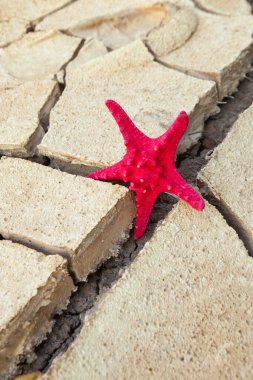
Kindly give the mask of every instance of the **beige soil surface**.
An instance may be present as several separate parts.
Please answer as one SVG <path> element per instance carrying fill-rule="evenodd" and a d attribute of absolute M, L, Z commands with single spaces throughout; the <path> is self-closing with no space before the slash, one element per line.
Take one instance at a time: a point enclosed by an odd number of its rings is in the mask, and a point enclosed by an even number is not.
<path fill-rule="evenodd" d="M 251 63 L 253 55 L 252 31 L 253 21 L 247 1 L 208 0 L 100 0 L 99 5 L 89 0 L 0 0 L 0 270 L 2 281 L 0 288 L 0 380 L 13 380 L 15 375 L 43 371 L 45 379 L 155 379 L 185 379 L 252 379 L 252 310 L 253 302 L 252 279 L 252 197 L 253 191 L 252 166 L 253 73 Z M 135 214 L 135 196 L 121 183 L 104 183 L 84 178 L 89 171 L 115 163 L 121 159 L 125 151 L 122 137 L 115 122 L 103 103 L 109 98 L 118 101 L 138 127 L 152 138 L 164 133 L 180 111 L 186 110 L 191 122 L 176 154 L 176 165 L 184 178 L 196 188 L 198 172 L 200 190 L 206 201 L 206 209 L 200 214 L 181 202 L 173 209 L 176 199 L 166 193 L 160 194 L 153 209 L 146 233 L 136 242 L 131 228 Z"/>

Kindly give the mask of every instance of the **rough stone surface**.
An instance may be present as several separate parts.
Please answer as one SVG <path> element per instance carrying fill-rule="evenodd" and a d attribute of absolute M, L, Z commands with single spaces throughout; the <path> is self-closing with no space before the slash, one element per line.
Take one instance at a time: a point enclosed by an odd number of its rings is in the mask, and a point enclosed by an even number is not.
<path fill-rule="evenodd" d="M 239 226 L 253 253 L 253 177 L 252 173 L 253 161 L 253 130 L 252 126 L 253 114 L 253 104 L 244 112 L 242 113 L 221 145 L 216 148 L 210 160 L 205 168 L 200 172 L 199 177 L 200 181 L 206 185 L 207 189 L 219 202 L 219 203 L 230 216 L 233 222 Z"/>
<path fill-rule="evenodd" d="M 12 243 L 8 241 L 0 241 L 0 273 L 1 277 L 0 298 L 0 307 L 1 311 L 0 320 L 0 379 L 10 378 L 15 372 L 17 363 L 20 359 L 20 355 L 28 354 L 35 344 L 39 343 L 51 328 L 50 316 L 64 307 L 69 296 L 74 287 L 73 283 L 66 271 L 66 261 L 57 255 L 53 256 L 47 256 L 21 245 Z"/>
<path fill-rule="evenodd" d="M 45 16 L 62 7 L 68 3 L 68 0 L 56 0 L 52 1 L 38 0 L 19 0 L 13 1 L 5 0 L 1 0 L 0 15 L 0 20 L 5 19 L 9 19 L 15 17 L 22 18 L 31 21 L 35 21 Z"/>
<path fill-rule="evenodd" d="M 54 254 L 58 253 L 67 257 L 70 261 L 72 270 L 79 279 L 85 279 L 89 272 L 95 270 L 98 265 L 117 252 L 117 243 L 126 238 L 125 233 L 128 229 L 134 216 L 135 209 L 132 195 L 126 188 L 71 175 L 37 164 L 20 159 L 7 158 L 0 160 L 0 175 L 2 179 L 0 193 L 0 234 L 5 238 L 29 245 L 41 251 Z"/>
<path fill-rule="evenodd" d="M 75 70 L 71 70 L 64 93 L 50 114 L 49 131 L 38 148 L 39 153 L 50 157 L 56 160 L 59 167 L 70 164 L 85 164 L 86 173 L 97 167 L 102 167 L 120 161 L 125 151 L 122 137 L 115 122 L 105 106 L 105 100 L 109 98 L 116 100 L 127 112 L 139 128 L 151 137 L 157 137 L 165 131 L 181 110 L 189 112 L 191 123 L 179 149 L 182 151 L 194 143 L 199 138 L 206 118 L 217 111 L 217 96 L 214 82 L 201 80 L 167 68 L 153 61 L 153 58 L 140 40 L 81 66 Z"/>
<path fill-rule="evenodd" d="M 38 32 L 26 34 L 23 38 L 4 49 L 0 55 L 0 74 L 2 71 L 5 75 L 0 77 L 0 88 L 8 86 L 16 81 L 47 79 L 52 78 L 57 71 L 72 58 L 73 55 L 80 43 L 80 39 L 63 34 L 57 31 L 51 32 Z"/>
<path fill-rule="evenodd" d="M 34 146 L 41 140 L 44 134 L 43 123 L 47 118 L 50 110 L 59 94 L 59 89 L 56 82 L 49 80 L 28 82 L 15 87 L 0 90 L 0 154 L 20 156 L 25 156 L 32 154 Z"/>
<path fill-rule="evenodd" d="M 124 374 L 124 379 L 145 378 L 165 379 L 171 373 L 175 379 L 226 379 L 235 378 L 252 379 L 253 366 L 252 342 L 253 292 L 253 263 L 236 234 L 226 223 L 216 209 L 208 204 L 203 212 L 197 213 L 184 204 L 179 204 L 168 216 L 123 276 L 99 302 L 95 311 L 89 314 L 80 333 L 75 342 L 65 354 L 56 360 L 44 379 L 83 379 L 87 377 L 94 379 L 108 378 L 117 379 Z"/>
<path fill-rule="evenodd" d="M 165 56 L 159 58 L 159 60 L 170 67 L 178 69 L 191 75 L 211 80 L 215 80 L 218 86 L 220 99 L 232 93 L 236 90 L 239 81 L 249 70 L 253 52 L 253 42 L 252 38 L 253 16 L 224 17 L 198 11 L 198 26 L 196 30 L 183 46 Z"/>
<path fill-rule="evenodd" d="M 199 6 L 203 9 L 212 13 L 215 13 L 228 16 L 241 15 L 249 15 L 251 12 L 251 8 L 249 2 L 245 0 L 194 0 L 198 6 Z"/>
<path fill-rule="evenodd" d="M 28 24 L 25 20 L 17 18 L 13 18 L 9 20 L 1 20 L 0 18 L 0 48 L 5 46 L 14 41 L 18 39 L 25 33 L 28 26 Z"/>

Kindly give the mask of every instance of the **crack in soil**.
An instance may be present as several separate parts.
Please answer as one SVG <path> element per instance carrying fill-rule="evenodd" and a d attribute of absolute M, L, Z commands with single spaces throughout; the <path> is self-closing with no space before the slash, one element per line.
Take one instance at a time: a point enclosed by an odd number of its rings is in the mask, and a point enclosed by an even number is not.
<path fill-rule="evenodd" d="M 44 20 L 46 18 L 56 13 L 69 6 L 78 0 L 71 0 L 61 6 L 52 10 L 52 11 L 36 19 L 37 20 L 30 21 L 30 27 L 28 28 L 26 33 L 33 32 L 35 31 L 37 24 L 38 24 Z"/>
<path fill-rule="evenodd" d="M 154 207 L 146 233 L 141 239 L 135 241 L 133 237 L 133 231 L 131 231 L 130 238 L 123 245 L 117 257 L 113 257 L 106 262 L 94 273 L 90 275 L 85 283 L 81 282 L 77 284 L 77 290 L 72 294 L 68 307 L 61 314 L 54 317 L 55 323 L 51 333 L 49 333 L 46 339 L 35 349 L 32 362 L 24 361 L 19 365 L 19 373 L 26 373 L 38 370 L 42 371 L 46 371 L 56 356 L 66 351 L 81 329 L 86 312 L 95 307 L 98 300 L 104 292 L 111 287 L 113 283 L 119 279 L 124 271 L 132 262 L 146 243 L 151 237 L 155 229 L 171 210 L 176 199 L 166 193 L 162 193 L 159 197 Z M 221 109 L 220 113 L 208 119 L 205 123 L 203 134 L 199 142 L 185 153 L 178 156 L 176 164 L 180 172 L 187 182 L 196 185 L 197 174 L 200 170 L 207 162 L 213 149 L 222 142 L 225 137 L 240 114 L 252 104 L 253 100 L 253 71 L 251 71 L 240 84 L 237 91 L 233 97 L 226 98 L 220 107 Z"/>
<path fill-rule="evenodd" d="M 79 39 L 80 41 L 74 52 L 68 61 L 64 63 L 55 75 L 54 74 L 54 79 L 57 83 L 55 88 L 49 96 L 47 100 L 40 110 L 39 115 L 40 126 L 43 128 L 44 132 L 41 136 L 36 133 L 31 136 L 30 137 L 26 147 L 28 155 L 29 155 L 28 159 L 35 162 L 42 164 L 47 163 L 47 167 L 50 163 L 50 161 L 47 157 L 36 155 L 37 147 L 42 141 L 50 126 L 50 116 L 51 112 L 54 108 L 58 102 L 66 86 L 66 69 L 69 63 L 73 61 L 76 58 L 84 44 L 85 40 L 83 39 Z M 63 72 L 62 79 L 62 83 L 58 81 L 57 74 Z M 24 159 L 27 159 L 25 156 Z"/>

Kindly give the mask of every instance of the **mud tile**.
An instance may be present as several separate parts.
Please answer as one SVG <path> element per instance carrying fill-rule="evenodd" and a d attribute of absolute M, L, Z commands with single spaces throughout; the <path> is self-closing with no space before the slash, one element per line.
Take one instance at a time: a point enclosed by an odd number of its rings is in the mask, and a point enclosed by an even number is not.
<path fill-rule="evenodd" d="M 28 25 L 27 21 L 17 18 L 13 18 L 9 20 L 1 20 L 0 18 L 0 48 L 5 46 L 18 39 L 25 33 L 28 26 Z"/>
<path fill-rule="evenodd" d="M 0 234 L 5 238 L 26 244 L 45 253 L 60 254 L 69 259 L 72 270 L 79 280 L 85 280 L 88 273 L 95 270 L 97 266 L 111 256 L 117 253 L 118 244 L 126 238 L 128 230 L 134 216 L 135 210 L 134 201 L 131 193 L 124 187 L 75 176 L 52 169 L 26 160 L 10 158 L 0 160 L 1 187 L 0 192 Z"/>
<path fill-rule="evenodd" d="M 198 11 L 198 27 L 189 39 L 180 47 L 167 55 L 158 58 L 162 63 L 194 76 L 211 80 L 215 80 L 218 86 L 220 99 L 234 92 L 237 88 L 239 82 L 250 69 L 253 52 L 252 28 L 253 24 L 253 16 L 224 17 Z"/>
<path fill-rule="evenodd" d="M 0 107 L 1 111 L 0 118 L 0 154 L 12 156 L 12 155 L 24 157 L 32 154 L 34 148 L 41 139 L 44 134 L 43 124 L 48 117 L 49 111 L 55 102 L 60 93 L 59 88 L 56 82 L 48 80 L 38 81 L 29 82 L 7 89 L 0 90 Z"/>
<path fill-rule="evenodd" d="M 0 270 L 1 276 L 0 299 L 0 307 L 1 311 L 0 320 L 0 375 L 1 379 L 10 378 L 15 374 L 17 364 L 23 354 L 28 355 L 34 346 L 44 339 L 47 332 L 51 330 L 52 324 L 50 317 L 55 313 L 65 307 L 67 299 L 74 288 L 73 282 L 67 273 L 66 265 L 66 261 L 57 255 L 51 256 L 47 256 L 24 246 L 7 241 L 0 241 Z"/>

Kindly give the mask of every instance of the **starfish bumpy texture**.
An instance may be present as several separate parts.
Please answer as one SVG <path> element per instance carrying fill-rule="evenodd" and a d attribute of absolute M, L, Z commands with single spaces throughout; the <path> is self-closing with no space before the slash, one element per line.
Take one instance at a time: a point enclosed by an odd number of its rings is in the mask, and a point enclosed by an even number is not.
<path fill-rule="evenodd" d="M 115 164 L 109 167 L 90 174 L 88 177 L 97 180 L 115 180 L 130 183 L 130 189 L 136 193 L 136 202 L 137 208 L 134 235 L 135 239 L 140 238 L 145 232 L 153 206 L 158 196 L 162 192 L 167 192 L 173 194 L 187 202 L 194 208 L 199 211 L 203 209 L 205 205 L 202 197 L 189 185 L 185 181 L 176 169 L 174 161 L 177 148 L 179 143 L 187 128 L 189 121 L 186 111 L 181 112 L 171 126 L 164 134 L 157 138 L 150 138 L 140 131 L 135 125 L 123 109 L 114 100 L 107 100 L 106 104 L 118 125 L 123 136 L 126 149 L 126 153 L 122 160 Z"/>

